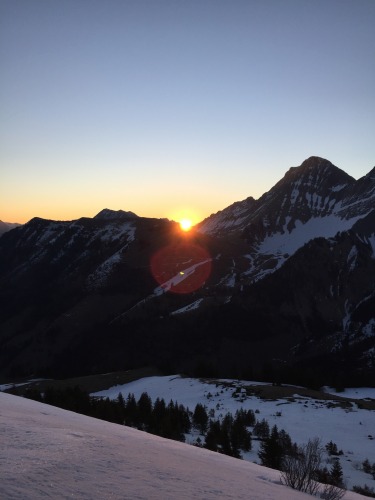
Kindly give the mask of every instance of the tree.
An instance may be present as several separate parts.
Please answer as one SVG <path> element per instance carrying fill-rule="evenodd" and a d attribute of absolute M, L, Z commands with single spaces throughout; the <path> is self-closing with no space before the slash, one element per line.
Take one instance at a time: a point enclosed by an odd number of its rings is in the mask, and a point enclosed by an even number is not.
<path fill-rule="evenodd" d="M 343 454 L 342 450 L 339 451 L 336 444 L 331 441 L 326 445 L 326 449 L 329 455 L 335 455 L 333 456 L 341 455 Z"/>
<path fill-rule="evenodd" d="M 134 394 L 133 393 L 129 393 L 127 398 L 126 401 L 125 421 L 125 425 L 132 426 L 136 425 L 138 418 L 138 409 Z"/>
<path fill-rule="evenodd" d="M 369 474 L 371 473 L 371 469 L 372 467 L 370 462 L 367 457 L 362 463 L 362 468 L 364 472 Z"/>
<path fill-rule="evenodd" d="M 151 416 L 153 407 L 152 406 L 152 401 L 150 397 L 147 392 L 143 392 L 140 397 L 137 404 L 138 409 L 139 427 L 140 428 L 146 431 L 149 427 L 151 422 Z"/>
<path fill-rule="evenodd" d="M 210 420 L 209 427 L 207 433 L 205 437 L 205 442 L 204 447 L 210 450 L 215 451 L 219 451 L 219 447 L 221 428 L 220 422 L 218 420 L 214 421 L 215 420 Z"/>
<path fill-rule="evenodd" d="M 239 458 L 240 456 L 239 449 L 237 448 L 234 449 L 232 445 L 231 434 L 232 429 L 234 420 L 232 415 L 228 412 L 224 417 L 221 425 L 220 442 L 221 448 L 221 452 L 227 455 L 232 456 Z"/>
<path fill-rule="evenodd" d="M 320 496 L 321 499 L 328 500 L 339 500 L 344 496 L 345 492 L 345 490 L 337 487 L 331 484 L 325 484 L 322 489 Z"/>
<path fill-rule="evenodd" d="M 254 434 L 260 438 L 260 439 L 264 439 L 268 437 L 269 435 L 269 426 L 268 422 L 264 419 L 263 419 L 259 422 L 258 420 L 256 423 L 253 430 Z"/>
<path fill-rule="evenodd" d="M 341 488 L 344 487 L 343 478 L 343 473 L 340 461 L 339 459 L 335 459 L 333 464 L 329 475 L 329 483 L 333 485 Z"/>
<path fill-rule="evenodd" d="M 195 408 L 193 415 L 193 424 L 196 429 L 198 429 L 201 434 L 204 434 L 207 430 L 208 420 L 208 416 L 207 411 L 205 406 L 199 403 L 198 403 Z"/>
<path fill-rule="evenodd" d="M 282 465 L 282 461 L 284 454 L 283 448 L 280 442 L 278 429 L 275 424 L 272 429 L 271 434 L 262 441 L 258 455 L 261 461 L 261 464 L 267 467 L 279 470 L 281 470 Z"/>
<path fill-rule="evenodd" d="M 375 498 L 375 492 L 374 488 L 370 487 L 366 484 L 363 487 L 356 485 L 353 486 L 353 491 L 362 495 L 367 496 L 373 498 Z"/>
<path fill-rule="evenodd" d="M 286 455 L 283 460 L 282 465 L 282 474 L 281 479 L 284 484 L 294 489 L 314 495 L 319 491 L 319 484 L 317 483 L 318 473 L 320 469 L 322 460 L 322 448 L 319 438 L 315 438 L 308 441 L 308 443 L 299 447 L 297 455 Z"/>
<path fill-rule="evenodd" d="M 117 399 L 117 401 L 119 405 L 122 409 L 124 409 L 126 405 L 125 406 L 125 401 L 123 396 L 121 392 L 119 392 Z"/>
<path fill-rule="evenodd" d="M 247 411 L 242 408 L 240 408 L 240 409 L 236 411 L 235 418 L 237 420 L 242 422 L 244 426 L 254 426 L 256 422 L 256 418 L 253 410 L 247 410 Z"/>
<path fill-rule="evenodd" d="M 236 412 L 235 418 L 232 424 L 231 433 L 231 440 L 232 448 L 237 450 L 250 451 L 252 446 L 251 437 L 251 433 L 247 430 L 245 422 L 247 418 Z"/>

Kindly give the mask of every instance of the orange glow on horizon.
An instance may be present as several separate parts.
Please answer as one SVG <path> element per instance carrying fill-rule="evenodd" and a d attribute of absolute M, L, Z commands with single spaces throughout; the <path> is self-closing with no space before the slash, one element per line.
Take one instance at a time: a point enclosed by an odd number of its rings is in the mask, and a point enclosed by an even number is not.
<path fill-rule="evenodd" d="M 179 223 L 182 230 L 186 232 L 191 230 L 190 229 L 192 228 L 192 222 L 190 219 L 185 218 L 181 219 Z"/>

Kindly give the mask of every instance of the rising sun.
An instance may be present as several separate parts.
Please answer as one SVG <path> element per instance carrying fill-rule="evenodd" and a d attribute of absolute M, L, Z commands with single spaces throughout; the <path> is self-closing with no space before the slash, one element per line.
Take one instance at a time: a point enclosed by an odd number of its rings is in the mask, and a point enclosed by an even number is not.
<path fill-rule="evenodd" d="M 183 231 L 189 231 L 191 229 L 192 225 L 192 221 L 189 219 L 188 219 L 185 218 L 180 220 L 180 226 Z"/>

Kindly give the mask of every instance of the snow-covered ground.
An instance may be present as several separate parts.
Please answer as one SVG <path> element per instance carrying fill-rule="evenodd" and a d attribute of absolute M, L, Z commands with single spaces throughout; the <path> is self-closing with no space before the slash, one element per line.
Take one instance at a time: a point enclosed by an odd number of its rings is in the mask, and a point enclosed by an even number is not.
<path fill-rule="evenodd" d="M 371 476 L 360 470 L 361 464 L 367 457 L 371 463 L 375 462 L 375 411 L 359 409 L 355 403 L 351 409 L 344 409 L 329 401 L 321 401 L 296 395 L 293 399 L 263 400 L 256 397 L 247 397 L 244 393 L 235 399 L 232 394 L 247 385 L 255 385 L 255 382 L 233 381 L 219 381 L 215 384 L 185 377 L 173 376 L 144 378 L 125 385 L 113 387 L 109 390 L 98 392 L 95 396 L 104 396 L 116 399 L 120 391 L 124 397 L 133 392 L 137 400 L 143 392 L 147 392 L 153 401 L 158 397 L 164 398 L 168 404 L 171 399 L 193 410 L 198 402 L 206 405 L 207 409 L 215 409 L 215 418 L 219 418 L 229 412 L 233 413 L 240 408 L 258 410 L 256 417 L 260 420 L 264 418 L 268 421 L 271 427 L 276 424 L 279 429 L 285 429 L 298 444 L 306 443 L 309 438 L 319 437 L 324 445 L 331 441 L 337 444 L 338 449 L 343 451 L 340 461 L 348 488 L 366 484 L 375 488 L 375 482 Z M 350 389 L 340 395 L 357 399 L 375 397 L 375 389 Z M 250 461 L 259 461 L 257 454 L 259 443 L 254 440 L 252 452 L 244 454 L 244 459 Z M 194 443 L 196 436 L 187 436 L 187 442 Z"/>
<path fill-rule="evenodd" d="M 164 439 L 130 428 L 95 419 L 4 393 L 0 393 L 0 499 L 36 500 L 41 498 L 94 500 L 98 499 L 147 500 L 157 499 L 164 500 L 220 499 L 247 500 L 304 500 L 312 497 L 280 485 L 279 472 L 244 461 L 181 443 Z M 364 497 L 347 491 L 344 500 L 356 500 Z"/>

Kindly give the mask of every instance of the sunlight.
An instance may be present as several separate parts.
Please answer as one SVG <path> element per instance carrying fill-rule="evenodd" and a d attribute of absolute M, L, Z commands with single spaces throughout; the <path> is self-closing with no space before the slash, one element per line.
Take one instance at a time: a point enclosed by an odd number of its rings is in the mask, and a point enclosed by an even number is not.
<path fill-rule="evenodd" d="M 183 231 L 189 231 L 191 229 L 192 225 L 192 221 L 190 219 L 184 218 L 185 219 L 181 219 L 179 223 L 180 223 L 180 226 Z"/>

